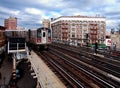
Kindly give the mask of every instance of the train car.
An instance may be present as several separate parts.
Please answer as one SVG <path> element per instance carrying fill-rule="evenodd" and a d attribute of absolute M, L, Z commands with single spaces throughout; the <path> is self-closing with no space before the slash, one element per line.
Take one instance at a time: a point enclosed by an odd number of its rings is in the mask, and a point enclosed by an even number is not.
<path fill-rule="evenodd" d="M 0 27 L 0 54 L 1 54 L 5 51 L 6 43 L 5 31 L 5 27 L 1 26 Z"/>
<path fill-rule="evenodd" d="M 30 44 L 35 45 L 36 45 L 37 48 L 41 49 L 48 48 L 48 46 L 51 42 L 51 29 L 43 27 L 42 28 L 34 29 L 29 29 L 28 31 L 28 35 L 27 40 Z"/>

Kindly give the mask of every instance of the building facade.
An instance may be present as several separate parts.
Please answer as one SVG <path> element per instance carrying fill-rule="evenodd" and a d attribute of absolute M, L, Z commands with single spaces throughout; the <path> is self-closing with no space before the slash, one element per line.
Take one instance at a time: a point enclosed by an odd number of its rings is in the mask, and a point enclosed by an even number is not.
<path fill-rule="evenodd" d="M 120 33 L 117 31 L 114 32 L 110 34 L 111 38 L 111 42 L 112 46 L 115 44 L 117 49 L 120 49 Z"/>
<path fill-rule="evenodd" d="M 104 17 L 96 17 L 98 16 L 92 17 L 86 16 L 82 16 L 78 15 L 80 16 L 62 16 L 58 18 L 52 20 L 51 23 L 53 41 L 54 40 L 67 41 L 76 43 L 77 41 L 77 44 L 83 44 L 90 43 L 92 44 L 96 42 L 103 43 L 105 41 L 106 29 L 106 18 Z"/>
<path fill-rule="evenodd" d="M 42 22 L 42 27 L 50 28 L 50 20 L 46 19 L 43 19 Z"/>
<path fill-rule="evenodd" d="M 5 29 L 14 30 L 12 29 L 16 30 L 17 28 L 17 18 L 12 17 L 8 17 L 10 18 L 4 20 L 4 26 L 7 28 Z"/>

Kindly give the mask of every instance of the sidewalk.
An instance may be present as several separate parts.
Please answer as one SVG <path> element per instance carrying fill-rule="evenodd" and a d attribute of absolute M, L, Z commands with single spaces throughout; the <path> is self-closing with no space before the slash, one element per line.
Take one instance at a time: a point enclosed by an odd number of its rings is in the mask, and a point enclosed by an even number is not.
<path fill-rule="evenodd" d="M 9 81 L 11 77 L 12 67 L 12 62 L 8 62 L 7 58 L 5 58 L 1 66 L 0 71 L 1 74 L 0 85 L 8 85 Z M 0 56 L 0 58 L 1 58 L 1 57 Z"/>

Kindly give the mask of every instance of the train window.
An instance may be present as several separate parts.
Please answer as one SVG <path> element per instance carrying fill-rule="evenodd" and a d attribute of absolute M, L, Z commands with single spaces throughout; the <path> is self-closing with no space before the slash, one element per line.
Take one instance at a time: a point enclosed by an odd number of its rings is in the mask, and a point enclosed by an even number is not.
<path fill-rule="evenodd" d="M 45 37 L 45 32 L 43 32 L 43 37 Z"/>
<path fill-rule="evenodd" d="M 51 33 L 49 31 L 48 33 L 48 37 L 51 37 Z"/>
<path fill-rule="evenodd" d="M 41 37 L 41 32 L 39 30 L 37 35 L 39 36 L 37 37 Z"/>

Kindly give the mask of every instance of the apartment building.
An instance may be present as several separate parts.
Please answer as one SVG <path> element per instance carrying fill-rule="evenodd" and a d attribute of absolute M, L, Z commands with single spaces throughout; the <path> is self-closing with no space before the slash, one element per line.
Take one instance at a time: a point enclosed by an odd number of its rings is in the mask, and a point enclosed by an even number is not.
<path fill-rule="evenodd" d="M 42 27 L 50 28 L 50 20 L 46 19 L 43 19 L 42 22 Z"/>
<path fill-rule="evenodd" d="M 12 30 L 15 29 L 13 30 L 17 29 L 17 18 L 12 17 L 8 17 L 10 18 L 4 20 L 4 25 L 6 29 Z"/>
<path fill-rule="evenodd" d="M 95 43 L 96 41 L 100 43 L 103 43 L 105 41 L 106 29 L 106 19 L 105 17 L 91 16 L 83 16 L 80 15 L 76 16 L 62 16 L 51 20 L 52 35 L 54 41 L 55 40 L 66 41 L 73 42 L 81 44 L 91 43 Z"/>
<path fill-rule="evenodd" d="M 117 49 L 120 49 L 120 32 L 116 31 L 114 32 L 113 32 L 110 34 L 111 38 L 112 47 L 115 43 Z"/>

